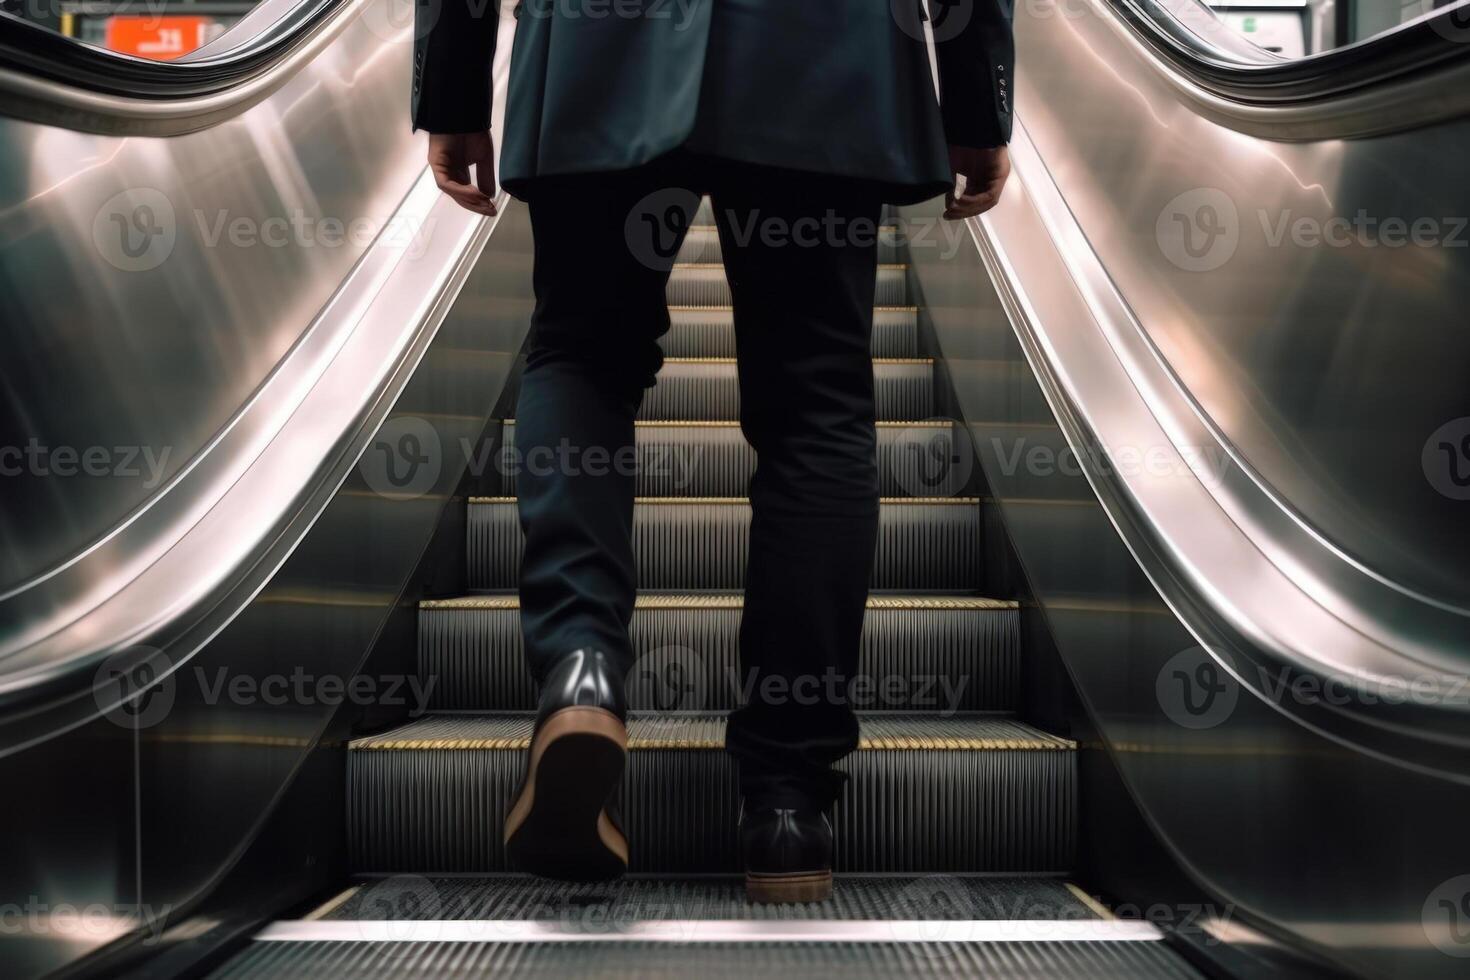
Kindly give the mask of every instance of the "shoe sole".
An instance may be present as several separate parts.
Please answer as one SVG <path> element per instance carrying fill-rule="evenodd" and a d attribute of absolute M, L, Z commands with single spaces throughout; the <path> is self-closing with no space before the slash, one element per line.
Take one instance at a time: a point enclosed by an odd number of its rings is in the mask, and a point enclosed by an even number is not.
<path fill-rule="evenodd" d="M 626 873 L 629 859 L 628 842 L 609 817 L 605 807 L 621 781 L 626 758 L 627 736 L 625 724 L 609 710 L 587 706 L 572 706 L 550 714 L 532 741 L 524 783 L 505 820 L 504 840 L 508 861 L 513 869 L 553 879 L 583 882 L 607 881 Z"/>
<path fill-rule="evenodd" d="M 775 904 L 818 902 L 828 899 L 832 892 L 832 872 L 826 871 L 779 874 L 746 873 L 747 898 L 752 902 Z"/>

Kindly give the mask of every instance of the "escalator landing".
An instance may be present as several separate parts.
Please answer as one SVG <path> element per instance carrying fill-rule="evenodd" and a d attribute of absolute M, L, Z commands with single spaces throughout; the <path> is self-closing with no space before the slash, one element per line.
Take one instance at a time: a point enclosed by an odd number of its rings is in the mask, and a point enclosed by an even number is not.
<path fill-rule="evenodd" d="M 746 977 L 764 971 L 798 971 L 809 977 L 875 977 L 1127 978 L 1191 980 L 1200 976 L 1161 941 L 1163 933 L 1147 922 L 1117 920 L 1076 886 L 1057 876 L 929 875 L 838 875 L 833 898 L 820 903 L 774 906 L 749 903 L 740 876 L 637 877 L 595 885 L 564 884 L 511 875 L 464 877 L 397 876 L 362 879 L 301 920 L 277 922 L 213 975 L 218 978 L 275 977 L 581 976 L 644 977 Z"/>

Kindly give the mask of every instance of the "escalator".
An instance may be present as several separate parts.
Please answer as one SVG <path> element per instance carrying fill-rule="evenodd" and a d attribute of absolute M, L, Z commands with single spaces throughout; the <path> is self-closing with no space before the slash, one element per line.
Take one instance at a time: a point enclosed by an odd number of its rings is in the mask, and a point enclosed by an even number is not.
<path fill-rule="evenodd" d="M 948 975 L 1179 978 L 1197 976 L 1148 923 L 1120 922 L 1072 883 L 1079 812 L 1074 742 L 1033 727 L 1019 716 L 1023 650 L 1016 602 L 985 597 L 981 517 L 974 474 L 928 462 L 955 458 L 964 433 L 936 416 L 934 363 L 923 352 L 902 264 L 883 264 L 877 287 L 874 367 L 880 423 L 881 522 L 859 681 L 846 689 L 863 710 L 859 748 L 841 767 L 852 776 L 833 816 L 838 877 L 833 900 L 785 908 L 750 904 L 740 890 L 735 771 L 723 748 L 723 717 L 742 696 L 737 642 L 755 458 L 739 435 L 732 319 L 711 226 L 694 226 L 670 280 L 670 357 L 640 412 L 634 537 L 640 592 L 634 613 L 628 767 L 622 798 L 630 838 L 632 879 L 609 886 L 570 886 L 493 876 L 508 870 L 499 830 L 521 776 L 536 703 L 521 651 L 516 585 L 521 543 L 513 495 L 467 500 L 467 596 L 424 600 L 418 610 L 419 678 L 435 680 L 427 714 L 398 727 L 355 739 L 348 745 L 346 822 L 353 869 L 367 877 L 302 920 L 275 922 L 215 976 L 427 976 L 527 971 L 539 975 L 748 975 L 754 970 L 800 970 L 814 976 Z M 502 426 L 504 446 L 514 447 L 514 419 Z"/>
<path fill-rule="evenodd" d="M 534 692 L 521 658 L 517 586 L 513 404 L 533 305 L 527 209 L 502 195 L 497 218 L 471 216 L 437 193 L 402 115 L 412 69 L 412 4 L 399 0 L 263 0 L 232 29 L 168 65 L 108 53 L 0 17 L 0 686 L 0 783 L 20 790 L 0 823 L 0 972 L 16 976 L 746 975 L 764 968 L 862 976 L 1451 978 L 1470 955 L 1470 697 L 1467 371 L 1464 147 L 1470 144 L 1470 58 L 1460 10 L 1428 9 L 1380 37 L 1296 60 L 1273 57 L 1226 30 L 1198 0 L 1116 0 L 1017 8 L 1015 174 L 998 209 L 968 224 L 941 223 L 933 203 L 888 212 L 880 246 L 872 352 L 878 397 L 882 527 L 862 646 L 861 744 L 836 811 L 839 883 L 830 902 L 781 908 L 747 904 L 735 875 L 736 781 L 722 748 L 722 717 L 742 696 L 736 651 L 754 456 L 740 433 L 729 293 L 707 204 L 686 239 L 669 290 L 668 360 L 639 417 L 632 743 L 625 796 L 634 867 L 626 881 L 574 888 L 507 875 L 499 832 L 529 733 Z M 494 79 L 503 89 L 515 20 L 504 3 Z"/>

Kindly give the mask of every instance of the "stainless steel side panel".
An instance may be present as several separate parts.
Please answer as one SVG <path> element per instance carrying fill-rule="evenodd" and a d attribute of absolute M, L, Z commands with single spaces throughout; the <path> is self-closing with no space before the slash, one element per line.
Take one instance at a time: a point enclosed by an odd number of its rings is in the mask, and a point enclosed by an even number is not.
<path fill-rule="evenodd" d="M 529 325 L 530 242 L 525 210 L 513 205 L 494 223 L 469 215 L 438 194 L 423 172 L 424 141 L 406 123 L 413 29 L 398 0 L 369 0 L 318 55 L 224 123 L 174 138 L 108 137 L 0 119 L 0 235 L 1 447 L 19 449 L 0 483 L 0 690 L 18 699 L 36 682 L 66 684 L 64 725 L 29 707 L 0 713 L 0 782 L 10 790 L 0 833 L 9 844 L 0 860 L 0 973 L 26 977 L 65 966 L 127 936 L 155 942 L 232 869 L 309 755 L 343 702 L 370 646 L 414 599 L 403 590 L 473 456 L 470 452 L 504 386 Z M 123 706 L 92 681 L 131 646 L 172 673 Z M 357 714 L 412 709 L 407 666 L 347 700 Z M 407 489 L 385 475 L 381 460 L 409 445 L 439 450 Z M 303 849 L 313 861 L 330 854 L 332 835 L 314 824 L 301 832 L 321 835 Z M 503 43 L 496 76 L 502 83 L 510 46 Z"/>
<path fill-rule="evenodd" d="M 1158 838 L 1214 899 L 1207 913 L 1229 925 L 1262 919 L 1335 959 L 1345 969 L 1367 976 L 1421 978 L 1462 976 L 1464 963 L 1432 946 L 1424 929 L 1436 900 L 1457 900 L 1470 859 L 1462 828 L 1470 794 L 1465 786 L 1364 754 L 1300 725 L 1233 680 L 1216 701 L 1199 685 L 1188 691 L 1204 709 L 1199 718 L 1182 709 L 1181 674 L 1197 680 L 1209 658 L 1154 588 L 1095 495 L 1047 405 L 977 253 L 967 248 L 948 261 L 935 251 L 912 253 L 922 298 L 990 491 L 1057 648 L 1105 744 L 1083 751 L 1081 765 L 1099 765 L 1090 752 L 1108 751 Z M 1120 897 L 1145 909 L 1157 897 L 1123 893 Z"/>
<path fill-rule="evenodd" d="M 18 590 L 100 541 L 195 460 L 288 355 L 375 236 L 389 222 L 422 168 L 422 147 L 402 122 L 410 42 L 387 42 L 361 19 L 349 24 L 333 45 L 264 104 L 215 128 L 174 139 L 119 138 L 88 135 L 6 119 L 0 124 L 0 319 L 6 333 L 0 387 L 5 404 L 0 445 L 32 450 L 28 459 L 7 458 L 20 471 L 5 478 L 6 506 L 0 513 L 0 595 Z M 92 452 L 98 475 L 59 476 Z"/>
<path fill-rule="evenodd" d="M 1265 922 L 1365 976 L 1428 977 L 1463 975 L 1470 862 L 1460 817 L 1466 810 L 1463 707 L 1441 697 L 1412 717 L 1367 702 L 1390 673 L 1449 682 L 1465 677 L 1468 506 L 1429 453 L 1470 410 L 1464 382 L 1470 351 L 1460 303 L 1470 287 L 1470 254 L 1458 216 L 1470 213 L 1458 158 L 1470 137 L 1464 120 L 1373 139 L 1291 144 L 1263 141 L 1202 117 L 1094 9 L 1018 7 L 1017 175 L 1005 202 L 976 229 L 981 249 L 910 248 L 921 297 L 1009 535 L 1062 657 L 1128 788 L 1162 841 L 1216 900 L 1216 915 Z M 1325 677 L 1356 678 L 1335 691 L 1262 693 L 1263 681 Z M 1422 243 L 1389 244 L 1385 219 L 1420 227 Z M 1273 650 L 1291 670 L 1275 675 L 1237 650 Z M 1134 466 L 1101 467 L 1086 454 L 1101 442 L 1112 465 L 1134 453 Z M 932 207 L 907 213 L 928 222 Z"/>
<path fill-rule="evenodd" d="M 1470 609 L 1470 529 L 1465 500 L 1440 493 L 1425 473 L 1425 445 L 1446 425 L 1470 415 L 1470 338 L 1463 305 L 1470 294 L 1470 190 L 1462 176 L 1470 122 L 1464 119 L 1371 139 L 1284 143 L 1255 139 L 1204 118 L 1146 63 L 1105 14 L 1088 5 L 1062 5 L 1068 14 L 1041 15 L 1018 9 L 1018 110 L 1049 172 L 1119 291 L 1192 396 L 1265 482 L 1276 488 L 1331 545 L 1403 589 L 1461 610 Z M 1180 235 L 1192 230 L 1191 255 Z"/>

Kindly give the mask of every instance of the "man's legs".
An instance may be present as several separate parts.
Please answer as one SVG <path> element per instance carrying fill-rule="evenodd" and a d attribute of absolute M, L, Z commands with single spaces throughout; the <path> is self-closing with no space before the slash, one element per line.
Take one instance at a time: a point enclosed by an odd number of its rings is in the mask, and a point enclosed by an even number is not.
<path fill-rule="evenodd" d="M 747 703 L 730 717 L 726 746 L 739 762 L 742 796 L 760 805 L 824 811 L 839 792 L 845 777 L 830 766 L 856 747 L 859 729 L 848 699 L 847 682 L 856 672 L 864 610 L 877 536 L 879 507 L 871 339 L 880 201 L 874 190 L 825 178 L 730 165 L 718 169 L 712 194 L 735 311 L 743 431 L 757 453 L 757 470 L 749 491 L 754 511 L 741 637 L 742 681 L 749 693 Z"/>
<path fill-rule="evenodd" d="M 518 503 L 525 544 L 520 580 L 522 626 L 530 670 L 541 690 L 524 780 L 505 819 L 504 842 L 511 867 L 551 877 L 591 881 L 625 872 L 630 855 L 616 809 L 627 748 L 625 681 L 632 657 L 627 630 L 634 606 L 636 579 L 631 539 L 636 471 L 634 419 L 646 387 L 652 385 L 663 358 L 656 340 L 669 326 L 664 287 L 697 198 L 667 190 L 679 160 L 667 158 L 636 171 L 560 180 L 540 187 L 529 205 L 535 244 L 533 331 L 517 405 Z M 639 210 L 654 220 L 653 226 L 640 222 Z"/>
<path fill-rule="evenodd" d="M 641 170 L 561 179 L 537 192 L 529 206 L 535 244 L 533 332 L 516 408 L 516 444 L 522 467 L 518 480 L 518 508 L 526 543 L 519 585 L 525 646 L 532 676 L 544 684 L 548 670 L 569 652 L 584 648 L 600 649 L 624 675 L 632 664 L 627 631 L 634 604 L 636 584 L 631 536 L 634 496 L 634 419 L 646 387 L 651 386 L 663 359 L 656 340 L 669 328 L 665 291 L 673 256 L 689 223 L 665 212 L 695 195 L 667 190 L 679 174 L 678 160 L 666 158 Z M 657 227 L 628 223 L 630 214 L 651 193 Z M 629 235 L 653 234 L 655 241 L 629 241 Z"/>

